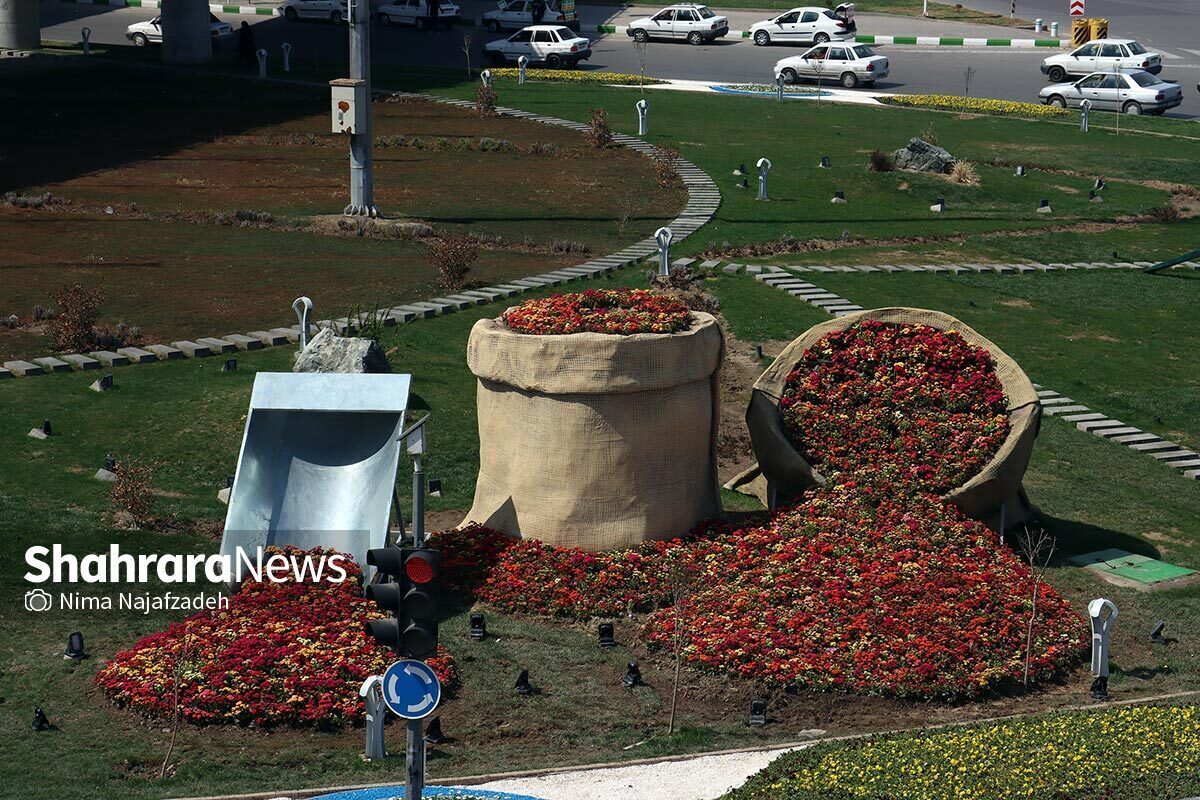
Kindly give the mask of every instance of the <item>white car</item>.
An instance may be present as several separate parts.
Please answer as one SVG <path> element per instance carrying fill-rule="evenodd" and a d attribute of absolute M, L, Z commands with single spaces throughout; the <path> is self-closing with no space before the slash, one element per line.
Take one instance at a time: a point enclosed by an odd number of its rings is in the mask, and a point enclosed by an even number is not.
<path fill-rule="evenodd" d="M 1124 72 L 1098 72 L 1072 83 L 1055 84 L 1042 89 L 1038 94 L 1043 103 L 1061 108 L 1076 108 L 1081 106 L 1084 100 L 1090 100 L 1093 109 L 1115 111 L 1136 115 L 1144 113 L 1160 114 L 1182 103 L 1182 91 L 1179 83 L 1168 83 L 1143 70 Z"/>
<path fill-rule="evenodd" d="M 728 21 L 726 17 L 717 15 L 706 6 L 694 4 L 677 4 L 662 10 L 650 17 L 637 19 L 631 22 L 625 30 L 628 36 L 639 42 L 645 42 L 651 39 L 674 39 L 685 40 L 694 45 L 699 45 L 724 36 L 728 33 Z"/>
<path fill-rule="evenodd" d="M 876 54 L 866 45 L 850 45 L 824 44 L 812 47 L 801 55 L 785 58 L 775 64 L 774 73 L 777 79 L 782 77 L 785 83 L 793 84 L 805 79 L 837 81 L 847 88 L 854 88 L 860 84 L 871 86 L 879 79 L 886 78 L 889 73 L 889 62 L 887 58 Z"/>
<path fill-rule="evenodd" d="M 589 58 L 591 54 L 590 41 L 562 25 L 538 25 L 524 28 L 508 38 L 488 43 L 484 47 L 484 54 L 497 64 L 502 65 L 524 56 L 531 62 L 541 62 L 551 69 L 576 66 L 578 62 Z"/>
<path fill-rule="evenodd" d="M 1122 70 L 1142 70 L 1157 75 L 1162 69 L 1162 54 L 1149 51 L 1135 40 L 1123 39 L 1107 39 L 1089 42 L 1069 53 L 1052 56 L 1045 59 L 1041 66 L 1041 72 L 1047 75 L 1052 83 L 1064 82 L 1069 75 L 1084 76 L 1099 71 Z"/>
<path fill-rule="evenodd" d="M 755 45 L 764 46 L 776 43 L 787 43 L 798 42 L 819 44 L 834 41 L 846 41 L 855 38 L 854 4 L 843 4 L 834 10 L 818 7 L 805 7 L 793 8 L 771 19 L 756 23 L 749 28 L 750 36 Z"/>
<path fill-rule="evenodd" d="M 135 46 L 141 47 L 153 43 L 161 44 L 163 39 L 160 16 L 156 16 L 152 20 L 135 23 L 128 26 L 125 35 Z M 230 24 L 220 21 L 215 15 L 210 12 L 210 28 L 212 37 L 217 40 L 222 40 L 233 35 L 233 29 Z"/>
<path fill-rule="evenodd" d="M 410 25 L 421 31 L 432 25 L 440 25 L 449 29 L 461 20 L 461 8 L 449 0 L 438 0 L 437 5 L 438 14 L 436 18 L 431 14 L 430 0 L 390 0 L 377 8 L 377 18 L 381 25 L 387 26 L 393 24 Z"/>
<path fill-rule="evenodd" d="M 329 20 L 335 23 L 341 23 L 349 19 L 347 0 L 285 0 L 280 6 L 283 16 L 289 21 L 295 21 L 300 18 Z"/>
<path fill-rule="evenodd" d="M 534 24 L 533 15 L 534 0 L 498 0 L 499 9 L 483 13 L 483 25 L 494 33 L 505 29 L 518 30 Z M 544 3 L 545 7 L 542 23 L 562 25 L 576 29 L 580 26 L 576 12 L 564 13 L 561 8 L 561 0 L 550 0 Z"/>

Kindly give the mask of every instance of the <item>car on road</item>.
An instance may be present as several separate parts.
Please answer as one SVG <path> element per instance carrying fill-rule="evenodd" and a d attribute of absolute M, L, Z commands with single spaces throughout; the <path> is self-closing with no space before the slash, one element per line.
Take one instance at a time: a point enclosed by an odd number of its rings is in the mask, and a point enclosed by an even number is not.
<path fill-rule="evenodd" d="M 564 26 L 558 25 L 537 25 L 524 28 L 508 38 L 488 43 L 484 47 L 484 52 L 494 63 L 502 65 L 525 56 L 530 62 L 541 63 L 552 69 L 575 66 L 581 61 L 590 58 L 591 52 L 590 41 Z"/>
<path fill-rule="evenodd" d="M 430 0 L 390 0 L 376 9 L 376 16 L 382 26 L 395 24 L 412 26 L 419 30 L 423 30 L 435 24 L 449 29 L 461 20 L 461 8 L 448 0 L 438 0 L 437 5 L 438 14 L 435 18 L 431 13 Z"/>
<path fill-rule="evenodd" d="M 505 29 L 516 30 L 534 24 L 533 15 L 534 0 L 498 0 L 498 8 L 484 13 L 482 17 L 484 26 L 495 33 Z M 545 5 L 545 12 L 542 20 L 542 24 L 557 24 L 579 30 L 579 19 L 575 12 L 563 12 L 561 0 L 549 0 Z"/>
<path fill-rule="evenodd" d="M 1116 111 L 1136 115 L 1145 113 L 1160 114 L 1182 103 L 1182 90 L 1180 84 L 1166 82 L 1145 70 L 1096 72 L 1074 82 L 1054 84 L 1043 88 L 1038 94 L 1043 103 L 1061 108 L 1079 108 L 1085 100 L 1090 100 L 1093 109 Z"/>
<path fill-rule="evenodd" d="M 1106 39 L 1089 42 L 1070 52 L 1045 58 L 1041 66 L 1041 72 L 1046 75 L 1052 83 L 1062 83 L 1069 75 L 1086 76 L 1098 71 L 1135 69 L 1157 74 L 1162 70 L 1162 57 L 1160 53 L 1150 51 L 1132 39 Z"/>
<path fill-rule="evenodd" d="M 160 16 L 155 16 L 152 20 L 135 23 L 128 26 L 125 33 L 126 38 L 136 46 L 142 47 L 152 43 L 161 44 L 163 39 Z M 219 41 L 227 40 L 233 33 L 232 25 L 221 21 L 210 11 L 210 28 L 213 39 Z"/>
<path fill-rule="evenodd" d="M 889 59 L 875 54 L 868 45 L 821 44 L 813 47 L 799 55 L 782 59 L 775 64 L 774 73 L 777 79 L 782 78 L 785 83 L 794 84 L 806 79 L 827 80 L 840 82 L 845 88 L 854 88 L 861 84 L 872 87 L 876 80 L 888 77 L 889 71 Z"/>
<path fill-rule="evenodd" d="M 638 42 L 645 42 L 651 39 L 666 39 L 685 40 L 691 44 L 698 45 L 712 42 L 728 33 L 728 18 L 716 14 L 705 5 L 686 3 L 671 6 L 660 11 L 649 17 L 636 19 L 629 23 L 626 30 L 627 35 Z"/>
<path fill-rule="evenodd" d="M 801 42 L 810 44 L 853 39 L 856 32 L 853 4 L 843 4 L 832 10 L 821 7 L 803 7 L 793 8 L 773 18 L 753 24 L 749 30 L 750 36 L 755 45 L 764 46 L 772 44 Z"/>
<path fill-rule="evenodd" d="M 286 0 L 278 7 L 287 21 L 295 21 L 302 18 L 330 20 L 335 23 L 341 23 L 349 19 L 347 0 Z"/>

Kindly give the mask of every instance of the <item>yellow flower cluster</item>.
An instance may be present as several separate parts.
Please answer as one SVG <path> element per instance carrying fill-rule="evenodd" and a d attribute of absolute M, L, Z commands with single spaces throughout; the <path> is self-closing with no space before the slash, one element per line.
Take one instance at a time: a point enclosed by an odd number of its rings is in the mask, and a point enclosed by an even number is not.
<path fill-rule="evenodd" d="M 623 73 L 527 68 L 526 73 L 527 80 L 545 82 L 609 85 L 652 85 L 664 82 L 656 78 Z M 491 68 L 492 77 L 517 79 L 519 72 L 518 68 Z"/>
<path fill-rule="evenodd" d="M 1200 708 L 1193 706 L 1132 707 L 1099 712 L 1062 714 L 1003 723 L 951 729 L 929 734 L 877 738 L 862 743 L 801 751 L 784 757 L 729 796 L 729 800 L 803 800 L 836 797 L 900 800 L 1014 800 L 1018 798 L 1165 798 L 1200 794 Z"/>
<path fill-rule="evenodd" d="M 880 96 L 880 102 L 893 105 L 951 111 L 1009 116 L 1040 117 L 1052 117 L 1068 114 L 1066 110 L 1052 106 L 1026 102 L 944 95 L 922 94 Z"/>

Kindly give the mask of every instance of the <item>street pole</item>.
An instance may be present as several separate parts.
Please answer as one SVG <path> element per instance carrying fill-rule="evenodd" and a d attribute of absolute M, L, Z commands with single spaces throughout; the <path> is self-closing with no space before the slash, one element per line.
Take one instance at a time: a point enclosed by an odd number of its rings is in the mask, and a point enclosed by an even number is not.
<path fill-rule="evenodd" d="M 420 719 L 407 721 L 407 767 L 405 800 L 421 800 L 424 786 L 425 748 L 423 725 Z"/>
<path fill-rule="evenodd" d="M 423 547 L 425 538 L 424 521 L 424 508 L 425 482 L 422 459 L 422 455 L 415 453 L 414 457 L 413 490 L 413 507 L 412 522 L 414 547 L 418 548 Z"/>
<path fill-rule="evenodd" d="M 366 85 L 363 93 L 365 107 L 359 110 L 355 132 L 350 134 L 350 168 L 351 200 L 342 213 L 349 216 L 378 216 L 378 210 L 373 200 L 371 100 L 370 83 L 370 51 L 369 30 L 370 0 L 349 0 L 350 23 L 349 27 L 350 79 L 363 81 Z"/>

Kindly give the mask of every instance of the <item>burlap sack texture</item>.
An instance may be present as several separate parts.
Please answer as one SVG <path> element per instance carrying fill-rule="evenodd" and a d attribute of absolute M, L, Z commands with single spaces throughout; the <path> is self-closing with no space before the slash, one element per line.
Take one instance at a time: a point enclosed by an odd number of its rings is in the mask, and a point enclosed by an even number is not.
<path fill-rule="evenodd" d="M 1008 402 L 1010 433 L 992 460 L 968 482 L 945 495 L 945 499 L 959 507 L 965 514 L 998 528 L 1001 503 L 1005 504 L 1005 526 L 1031 519 L 1036 510 L 1028 501 L 1021 484 L 1040 425 L 1041 409 L 1035 387 L 1016 362 L 992 342 L 952 316 L 935 311 L 897 307 L 858 312 L 814 326 L 791 343 L 755 383 L 747 413 L 747 424 L 758 463 L 731 480 L 726 487 L 754 495 L 766 504 L 768 481 L 782 498 L 790 496 L 810 487 L 823 485 L 826 479 L 803 458 L 786 434 L 779 403 L 787 378 L 804 353 L 824 335 L 847 328 L 868 318 L 895 324 L 921 324 L 958 333 L 967 341 L 990 352 Z"/>
<path fill-rule="evenodd" d="M 463 524 L 473 521 L 512 535 L 593 551 L 627 548 L 646 540 L 669 538 L 685 533 L 701 520 L 720 514 L 715 440 L 719 418 L 717 373 L 723 357 L 723 337 L 717 321 L 708 313 L 694 312 L 690 328 L 671 334 L 607 334 L 531 335 L 512 332 L 500 319 L 480 319 L 471 330 L 467 354 L 468 366 L 478 379 L 477 397 L 480 461 L 474 504 Z"/>

